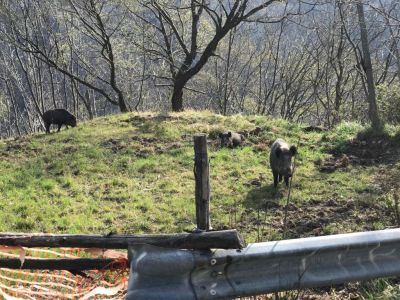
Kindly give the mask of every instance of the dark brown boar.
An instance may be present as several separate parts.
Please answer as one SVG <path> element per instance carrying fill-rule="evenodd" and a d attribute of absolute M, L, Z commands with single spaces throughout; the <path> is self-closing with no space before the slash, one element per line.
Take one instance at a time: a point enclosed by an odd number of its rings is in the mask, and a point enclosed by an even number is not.
<path fill-rule="evenodd" d="M 50 124 L 54 124 L 58 125 L 58 132 L 59 132 L 63 124 L 64 125 L 68 128 L 68 126 L 75 127 L 77 124 L 76 117 L 64 109 L 53 109 L 55 110 L 50 110 L 46 111 L 43 115 L 43 119 L 46 130 L 46 133 L 50 133 Z"/>
<path fill-rule="evenodd" d="M 293 174 L 293 170 L 292 157 L 297 154 L 297 148 L 294 146 L 289 146 L 285 141 L 281 139 L 277 139 L 271 146 L 270 159 L 270 165 L 272 170 L 274 182 L 274 186 L 276 189 L 278 182 L 282 182 L 283 177 L 287 187 L 289 183 L 289 179 Z"/>
<path fill-rule="evenodd" d="M 237 133 L 233 132 L 229 132 L 227 133 L 220 133 L 219 136 L 221 143 L 221 147 L 228 147 L 233 148 L 239 146 L 245 139 L 244 135 L 242 134 Z"/>

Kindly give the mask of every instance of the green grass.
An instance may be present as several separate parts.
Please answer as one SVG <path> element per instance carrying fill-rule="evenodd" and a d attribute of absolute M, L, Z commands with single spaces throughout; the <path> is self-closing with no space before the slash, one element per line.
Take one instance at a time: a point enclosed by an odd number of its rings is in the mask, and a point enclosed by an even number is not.
<path fill-rule="evenodd" d="M 282 237 L 282 207 L 286 200 L 287 190 L 282 184 L 277 193 L 272 187 L 272 178 L 268 160 L 270 143 L 279 136 L 291 143 L 298 144 L 299 154 L 296 160 L 296 174 L 293 180 L 291 200 L 301 212 L 299 216 L 316 213 L 316 211 L 307 212 L 308 207 L 323 207 L 325 202 L 332 199 L 340 204 L 349 201 L 379 201 L 380 191 L 375 191 L 377 166 L 366 167 L 353 165 L 330 174 L 322 173 L 315 167 L 315 161 L 329 156 L 328 150 L 333 148 L 344 149 L 347 142 L 363 129 L 361 125 L 353 123 L 341 123 L 335 130 L 321 133 L 305 133 L 300 125 L 260 116 L 238 116 L 225 117 L 207 112 L 188 112 L 180 114 L 159 115 L 151 113 L 118 115 L 99 118 L 91 122 L 83 123 L 76 128 L 48 135 L 40 134 L 0 142 L 0 231 L 92 233 L 144 233 L 177 232 L 194 229 L 195 225 L 192 135 L 201 132 L 208 133 L 210 138 L 209 152 L 211 171 L 212 203 L 212 224 L 215 229 L 238 227 L 248 242 Z M 263 130 L 261 136 L 250 136 L 242 147 L 235 149 L 220 148 L 216 137 L 219 132 L 227 130 L 250 130 L 259 125 Z M 351 231 L 372 225 L 353 221 L 353 214 L 346 220 L 337 219 L 327 220 L 321 226 L 321 234 Z M 295 231 L 290 236 L 314 235 L 315 232 Z M 268 209 L 271 203 L 275 205 L 275 209 Z M 354 209 L 354 215 L 363 213 Z M 383 227 L 388 224 L 382 223 L 377 227 Z"/>
<path fill-rule="evenodd" d="M 400 299 L 400 288 L 398 280 L 394 279 L 380 279 L 369 281 L 359 284 L 360 295 L 359 299 L 364 300 L 395 300 Z"/>

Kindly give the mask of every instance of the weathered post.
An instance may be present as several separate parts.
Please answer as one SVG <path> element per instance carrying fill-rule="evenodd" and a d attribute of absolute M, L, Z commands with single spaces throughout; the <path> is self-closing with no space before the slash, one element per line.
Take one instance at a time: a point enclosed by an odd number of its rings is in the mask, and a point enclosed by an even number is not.
<path fill-rule="evenodd" d="M 210 221 L 209 208 L 210 196 L 209 173 L 209 167 L 207 149 L 207 136 L 204 134 L 199 134 L 194 136 L 194 141 L 195 163 L 194 169 L 195 183 L 196 216 L 198 230 L 209 230 L 211 226 Z"/>

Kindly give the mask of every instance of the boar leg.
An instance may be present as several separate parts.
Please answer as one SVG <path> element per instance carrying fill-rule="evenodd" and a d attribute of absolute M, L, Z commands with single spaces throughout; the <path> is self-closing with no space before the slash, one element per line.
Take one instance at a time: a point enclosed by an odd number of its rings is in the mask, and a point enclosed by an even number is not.
<path fill-rule="evenodd" d="M 277 187 L 278 183 L 278 176 L 279 176 L 277 172 L 273 171 L 274 185 L 275 189 Z"/>
<path fill-rule="evenodd" d="M 289 177 L 284 177 L 284 180 L 287 187 L 289 186 Z"/>
<path fill-rule="evenodd" d="M 278 178 L 279 182 L 282 182 L 283 176 L 280 174 L 278 174 Z"/>
<path fill-rule="evenodd" d="M 52 124 L 46 123 L 45 124 L 46 133 L 50 133 L 50 125 Z"/>
<path fill-rule="evenodd" d="M 58 127 L 58 131 L 56 132 L 60 132 L 60 130 L 62 126 L 62 124 L 59 124 Z"/>

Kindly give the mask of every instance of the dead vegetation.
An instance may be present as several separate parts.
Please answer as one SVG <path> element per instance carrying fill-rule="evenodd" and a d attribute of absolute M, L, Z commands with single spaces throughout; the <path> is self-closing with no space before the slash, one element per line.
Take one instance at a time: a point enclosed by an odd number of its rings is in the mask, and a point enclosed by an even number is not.
<path fill-rule="evenodd" d="M 315 160 L 315 164 L 320 171 L 330 173 L 340 169 L 346 169 L 350 164 L 354 165 L 369 166 L 380 164 L 389 164 L 397 161 L 400 155 L 399 148 L 400 143 L 398 136 L 391 136 L 387 134 L 378 134 L 374 135 L 362 133 L 359 133 L 356 137 L 330 150 L 329 153 L 333 156 L 323 159 Z"/>

